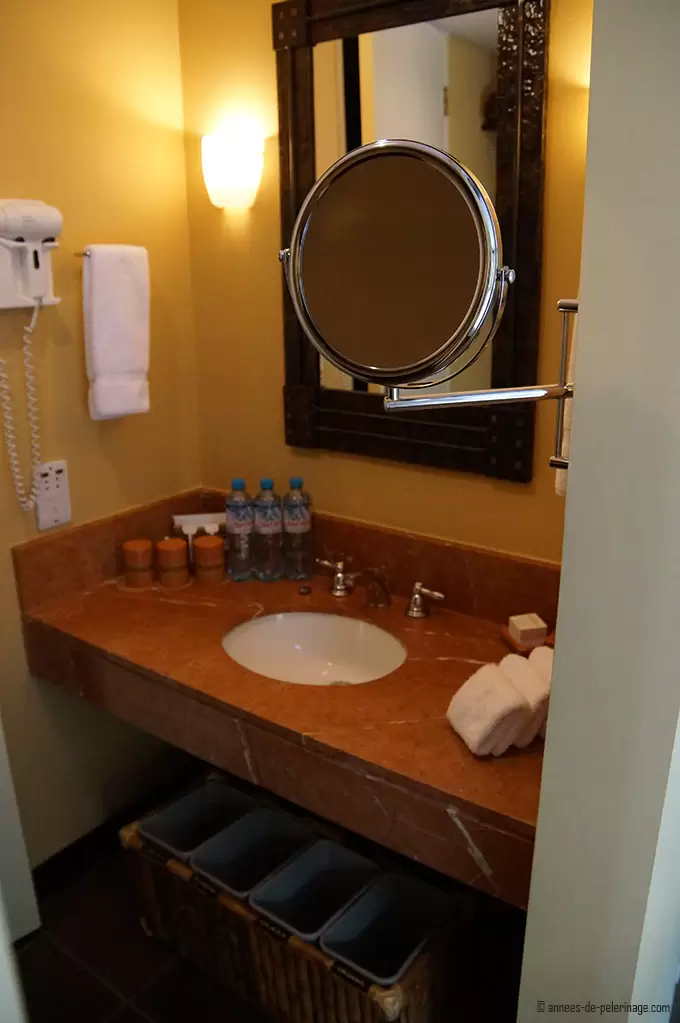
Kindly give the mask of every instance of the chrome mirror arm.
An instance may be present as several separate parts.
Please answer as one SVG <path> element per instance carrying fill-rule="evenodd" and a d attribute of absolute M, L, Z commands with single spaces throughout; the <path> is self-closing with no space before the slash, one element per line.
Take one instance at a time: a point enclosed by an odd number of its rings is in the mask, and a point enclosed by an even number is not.
<path fill-rule="evenodd" d="M 430 396 L 402 397 L 399 388 L 389 388 L 383 406 L 388 410 L 403 410 L 459 406 L 466 407 L 505 404 L 521 402 L 535 402 L 548 399 L 565 399 L 573 396 L 573 384 L 562 385 L 557 384 L 457 392 L 450 394 L 435 394 Z"/>
<path fill-rule="evenodd" d="M 570 463 L 562 454 L 564 427 L 565 402 L 574 395 L 574 382 L 567 382 L 569 339 L 569 316 L 578 313 L 578 300 L 559 300 L 558 309 L 562 315 L 562 330 L 559 381 L 555 384 L 456 392 L 429 395 L 403 396 L 399 387 L 385 387 L 384 407 L 387 411 L 450 407 L 468 407 L 507 404 L 519 402 L 535 402 L 554 399 L 558 401 L 556 424 L 555 451 L 549 462 L 552 468 L 567 469 Z"/>

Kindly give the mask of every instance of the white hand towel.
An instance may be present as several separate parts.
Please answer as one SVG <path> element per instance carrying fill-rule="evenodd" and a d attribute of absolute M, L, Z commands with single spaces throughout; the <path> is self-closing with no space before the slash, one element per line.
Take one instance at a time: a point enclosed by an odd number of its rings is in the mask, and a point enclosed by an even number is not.
<path fill-rule="evenodd" d="M 476 671 L 464 684 L 453 697 L 446 714 L 448 721 L 473 753 L 480 756 L 491 754 L 497 756 L 506 751 L 517 735 L 526 725 L 531 715 L 531 711 L 527 702 L 502 673 L 496 664 L 487 664 Z"/>
<path fill-rule="evenodd" d="M 508 654 L 499 664 L 500 670 L 524 697 L 531 708 L 531 718 L 514 741 L 516 746 L 523 748 L 527 747 L 538 734 L 546 719 L 550 692 L 550 679 L 541 672 L 535 669 L 527 659 L 516 654 Z"/>
<path fill-rule="evenodd" d="M 499 756 L 506 752 L 510 746 L 517 743 L 517 738 L 524 730 L 527 726 L 531 716 L 530 711 L 526 705 L 523 706 L 508 716 L 503 724 L 497 731 L 494 740 L 494 744 L 491 750 L 492 756 Z"/>
<path fill-rule="evenodd" d="M 86 365 L 88 378 L 90 382 L 89 408 L 92 419 L 110 419 L 132 414 L 149 412 L 149 394 L 147 377 L 149 364 L 149 275 L 147 250 L 142 247 L 123 245 L 90 245 L 83 267 L 83 295 Z"/>
<path fill-rule="evenodd" d="M 90 385 L 88 399 L 88 405 L 91 418 L 98 420 L 114 419 L 127 415 L 148 412 L 150 406 L 148 382 L 146 377 L 116 376 L 94 378 Z"/>
<path fill-rule="evenodd" d="M 564 428 L 561 455 L 565 458 L 570 458 L 572 426 L 573 398 L 569 398 L 564 405 Z M 576 334 L 578 314 L 575 313 L 568 362 L 567 382 L 574 383 L 575 354 L 576 346 Z M 556 471 L 555 484 L 555 490 L 558 496 L 565 497 L 567 488 L 568 470 L 561 469 Z"/>
<path fill-rule="evenodd" d="M 551 685 L 554 653 L 553 649 L 544 646 L 534 649 L 529 657 L 529 660 L 533 668 L 540 673 L 548 680 L 548 684 Z M 546 737 L 547 714 L 549 709 L 549 703 L 546 712 L 546 719 L 539 731 L 542 738 Z"/>
<path fill-rule="evenodd" d="M 547 680 L 550 685 L 551 682 L 553 667 L 554 652 L 552 648 L 545 646 L 534 648 L 528 659 L 532 667 Z"/>

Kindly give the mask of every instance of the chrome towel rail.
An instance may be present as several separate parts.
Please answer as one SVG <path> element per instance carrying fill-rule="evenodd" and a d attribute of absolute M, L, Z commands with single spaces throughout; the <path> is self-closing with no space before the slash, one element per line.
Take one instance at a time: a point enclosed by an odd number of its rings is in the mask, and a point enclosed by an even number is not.
<path fill-rule="evenodd" d="M 559 378 L 559 383 L 566 387 L 567 383 L 569 340 L 569 317 L 578 313 L 578 300 L 560 300 L 557 305 L 562 317 L 562 331 Z M 557 469 L 569 469 L 569 459 L 563 456 L 564 425 L 565 411 L 565 397 L 561 396 L 558 400 L 556 419 L 555 451 L 549 460 L 550 467 Z M 573 395 L 573 382 L 571 388 Z"/>

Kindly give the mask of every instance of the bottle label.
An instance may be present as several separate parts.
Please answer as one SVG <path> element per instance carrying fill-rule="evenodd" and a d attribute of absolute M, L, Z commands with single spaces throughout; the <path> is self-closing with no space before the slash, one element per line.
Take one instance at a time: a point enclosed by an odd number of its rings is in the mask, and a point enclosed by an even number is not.
<path fill-rule="evenodd" d="M 257 533 L 265 535 L 272 535 L 281 533 L 282 527 L 282 516 L 280 506 L 272 503 L 264 506 L 255 507 L 254 518 L 254 528 Z"/>
<path fill-rule="evenodd" d="M 284 530 L 288 533 L 308 533 L 311 529 L 311 516 L 309 508 L 301 504 L 284 507 L 283 518 Z"/>
<path fill-rule="evenodd" d="M 233 535 L 248 534 L 252 532 L 253 526 L 253 514 L 251 506 L 245 502 L 228 507 L 226 511 L 226 528 L 228 533 Z"/>
<path fill-rule="evenodd" d="M 234 534 L 234 539 L 232 547 L 232 551 L 234 555 L 244 560 L 250 558 L 250 550 L 252 533 L 250 530 L 247 532 L 243 532 Z"/>

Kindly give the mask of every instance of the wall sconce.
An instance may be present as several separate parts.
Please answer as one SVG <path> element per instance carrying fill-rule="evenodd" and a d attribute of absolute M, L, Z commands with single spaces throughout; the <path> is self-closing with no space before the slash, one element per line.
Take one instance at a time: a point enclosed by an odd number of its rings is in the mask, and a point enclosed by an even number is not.
<path fill-rule="evenodd" d="M 242 117 L 224 122 L 215 132 L 202 137 L 202 167 L 205 184 L 211 203 L 216 207 L 229 210 L 246 210 L 254 204 L 262 175 L 264 155 L 264 137 L 261 127 L 254 118 Z"/>

